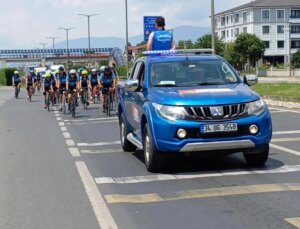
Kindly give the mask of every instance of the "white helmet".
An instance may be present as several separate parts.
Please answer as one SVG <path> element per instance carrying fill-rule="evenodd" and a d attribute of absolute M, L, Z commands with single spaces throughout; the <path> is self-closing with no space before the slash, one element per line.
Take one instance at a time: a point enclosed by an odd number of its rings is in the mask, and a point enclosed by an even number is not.
<path fill-rule="evenodd" d="M 14 71 L 14 74 L 19 74 L 19 72 L 18 71 Z"/>
<path fill-rule="evenodd" d="M 96 69 L 92 69 L 91 72 L 97 72 L 97 70 Z"/>
<path fill-rule="evenodd" d="M 76 70 L 72 69 L 71 69 L 69 73 L 70 74 L 76 74 Z"/>

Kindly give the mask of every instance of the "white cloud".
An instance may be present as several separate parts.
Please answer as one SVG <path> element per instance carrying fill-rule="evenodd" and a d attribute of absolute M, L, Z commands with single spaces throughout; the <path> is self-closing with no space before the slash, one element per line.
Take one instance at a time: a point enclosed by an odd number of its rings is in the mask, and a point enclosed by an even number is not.
<path fill-rule="evenodd" d="M 91 18 L 91 36 L 95 37 L 112 36 L 125 37 L 125 0 L 25 0 L 11 0 L 5 2 L 5 10 L 2 10 L 0 16 L 1 25 L 0 36 L 0 48 L 26 48 L 41 47 L 38 43 L 45 42 L 52 43 L 46 36 L 60 36 L 61 40 L 65 39 L 65 32 L 58 30 L 58 27 L 76 27 L 69 32 L 69 39 L 72 39 L 87 36 L 87 18 L 76 15 L 79 13 L 99 13 L 100 15 Z M 129 37 L 143 33 L 143 16 L 154 15 L 163 15 L 166 19 L 167 28 L 173 28 L 182 25 L 190 25 L 206 27 L 210 27 L 209 14 L 210 16 L 210 0 L 128 0 Z M 249 2 L 251 0 L 215 0 L 215 13 Z"/>

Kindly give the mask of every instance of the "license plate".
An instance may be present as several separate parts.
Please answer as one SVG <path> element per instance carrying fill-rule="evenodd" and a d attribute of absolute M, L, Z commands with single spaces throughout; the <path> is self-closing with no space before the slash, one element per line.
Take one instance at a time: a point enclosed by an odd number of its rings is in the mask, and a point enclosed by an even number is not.
<path fill-rule="evenodd" d="M 224 132 L 233 132 L 238 130 L 238 126 L 237 123 L 224 123 L 220 124 L 215 124 L 203 125 L 201 129 L 202 129 L 201 133 L 207 133 Z"/>

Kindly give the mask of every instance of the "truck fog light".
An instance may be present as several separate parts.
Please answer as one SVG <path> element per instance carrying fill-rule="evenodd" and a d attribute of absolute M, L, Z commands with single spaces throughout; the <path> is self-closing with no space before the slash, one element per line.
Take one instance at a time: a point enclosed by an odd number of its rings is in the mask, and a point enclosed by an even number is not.
<path fill-rule="evenodd" d="M 257 134 L 258 132 L 258 126 L 256 125 L 251 125 L 249 129 L 251 134 Z"/>
<path fill-rule="evenodd" d="M 178 129 L 177 134 L 178 137 L 182 139 L 185 138 L 187 134 L 186 130 L 182 129 Z"/>

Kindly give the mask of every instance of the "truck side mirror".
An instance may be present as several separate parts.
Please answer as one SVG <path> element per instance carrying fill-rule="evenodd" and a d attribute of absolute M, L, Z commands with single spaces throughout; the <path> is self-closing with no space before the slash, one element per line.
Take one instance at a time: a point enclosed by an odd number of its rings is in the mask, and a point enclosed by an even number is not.
<path fill-rule="evenodd" d="M 125 85 L 125 89 L 129 91 L 136 91 L 139 87 L 139 82 L 136 78 L 136 80 L 126 80 Z"/>
<path fill-rule="evenodd" d="M 250 86 L 254 85 L 258 83 L 258 77 L 255 75 L 248 75 L 244 76 L 244 83 Z"/>

